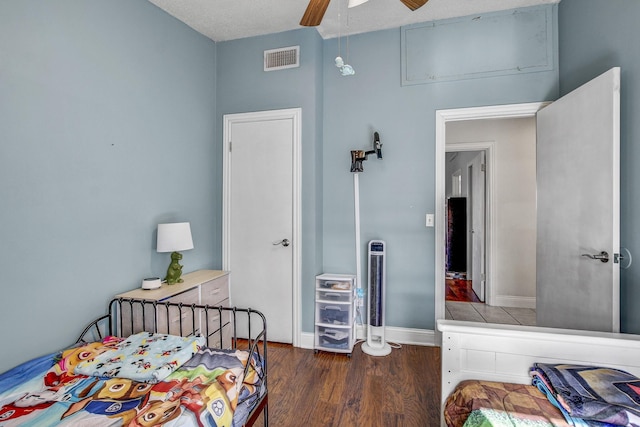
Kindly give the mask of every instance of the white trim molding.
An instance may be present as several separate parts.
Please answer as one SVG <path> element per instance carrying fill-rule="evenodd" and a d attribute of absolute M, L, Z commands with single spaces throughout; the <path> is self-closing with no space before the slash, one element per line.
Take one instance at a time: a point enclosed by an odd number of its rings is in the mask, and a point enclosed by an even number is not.
<path fill-rule="evenodd" d="M 435 331 L 431 330 L 409 328 L 389 327 L 385 327 L 385 337 L 388 343 L 393 344 L 402 344 L 424 346 L 436 346 L 435 337 Z M 314 349 L 314 333 L 303 332 L 300 343 L 300 348 L 310 349 Z M 356 325 L 356 340 L 361 341 L 366 340 L 366 326 L 362 325 Z"/>
<path fill-rule="evenodd" d="M 504 307 L 510 307 L 523 308 L 536 309 L 536 297 L 507 296 L 509 295 L 494 295 L 493 301 L 495 306 Z"/>

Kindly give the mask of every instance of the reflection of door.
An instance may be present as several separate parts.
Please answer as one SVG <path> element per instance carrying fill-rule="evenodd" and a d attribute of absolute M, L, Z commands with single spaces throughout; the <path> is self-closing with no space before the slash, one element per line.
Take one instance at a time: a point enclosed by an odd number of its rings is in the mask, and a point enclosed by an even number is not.
<path fill-rule="evenodd" d="M 460 273 L 467 272 L 467 202 L 465 197 L 451 197 L 448 201 L 448 220 L 447 253 L 448 257 L 447 262 L 447 270 L 450 272 L 458 272 Z"/>
<path fill-rule="evenodd" d="M 538 223 L 537 228 L 537 325 L 544 326 L 619 332 L 619 264 L 613 260 L 619 252 L 619 153 L 620 69 L 614 68 L 541 110 L 537 113 L 537 157 L 538 161 L 537 182 Z M 603 251 L 607 252 L 610 259 L 605 263 L 582 255 L 598 255 Z"/>
<path fill-rule="evenodd" d="M 231 296 L 233 305 L 258 309 L 265 314 L 269 327 L 269 340 L 288 343 L 293 342 L 294 310 L 294 266 L 295 248 L 299 243 L 295 231 L 294 203 L 295 199 L 295 147 L 300 142 L 296 135 L 299 128 L 299 110 L 285 110 L 280 112 L 237 114 L 225 116 L 225 143 L 228 148 L 225 177 L 225 228 L 223 268 L 231 271 Z"/>
<path fill-rule="evenodd" d="M 471 220 L 471 239 L 470 243 L 471 249 L 471 263 L 470 270 L 473 290 L 481 301 L 485 302 L 485 170 L 485 152 L 483 151 L 474 157 L 469 167 L 469 173 L 470 183 L 469 187 Z"/>

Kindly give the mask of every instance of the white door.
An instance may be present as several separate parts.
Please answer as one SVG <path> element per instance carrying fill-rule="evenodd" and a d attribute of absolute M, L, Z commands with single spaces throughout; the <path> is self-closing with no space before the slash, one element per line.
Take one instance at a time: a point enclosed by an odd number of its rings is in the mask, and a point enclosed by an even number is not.
<path fill-rule="evenodd" d="M 620 101 L 620 68 L 614 68 L 539 111 L 537 117 L 537 201 L 538 207 L 537 236 L 537 325 L 576 329 L 618 332 L 620 323 L 619 302 L 619 265 L 615 258 L 619 251 L 619 123 Z M 608 259 L 607 263 L 593 258 L 598 258 L 606 252 Z"/>
<path fill-rule="evenodd" d="M 472 289 L 481 301 L 485 302 L 485 212 L 485 173 L 484 169 L 485 161 L 485 154 L 483 150 L 473 159 L 469 167 L 470 177 L 471 183 L 470 188 L 471 204 L 470 202 L 472 228 L 471 231 L 471 271 Z"/>
<path fill-rule="evenodd" d="M 232 304 L 239 307 L 248 307 L 262 311 L 267 320 L 269 341 L 292 343 L 294 334 L 294 309 L 296 305 L 295 268 L 296 247 L 299 243 L 296 222 L 297 187 L 296 178 L 300 110 L 296 109 L 225 116 L 225 147 L 226 153 L 225 190 L 225 229 L 223 267 L 231 271 L 231 294 Z"/>

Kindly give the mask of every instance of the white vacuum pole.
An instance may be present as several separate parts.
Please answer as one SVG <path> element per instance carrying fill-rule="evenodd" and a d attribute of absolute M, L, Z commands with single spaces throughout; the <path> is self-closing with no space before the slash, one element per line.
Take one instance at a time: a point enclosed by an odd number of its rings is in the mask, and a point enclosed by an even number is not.
<path fill-rule="evenodd" d="M 362 303 L 363 291 L 361 284 L 361 263 L 360 240 L 360 214 L 359 191 L 359 173 L 354 173 L 354 201 L 355 223 L 355 238 L 356 260 L 356 287 L 358 308 L 360 311 L 363 305 Z"/>

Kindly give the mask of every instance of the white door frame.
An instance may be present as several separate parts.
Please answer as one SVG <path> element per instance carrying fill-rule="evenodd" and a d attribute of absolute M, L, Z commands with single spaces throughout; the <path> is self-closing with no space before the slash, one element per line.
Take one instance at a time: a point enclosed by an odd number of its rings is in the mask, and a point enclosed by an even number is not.
<path fill-rule="evenodd" d="M 445 319 L 445 294 L 444 290 L 445 276 L 446 224 L 445 195 L 445 155 L 446 151 L 455 151 L 450 149 L 454 144 L 446 145 L 446 122 L 458 121 L 505 118 L 514 118 L 535 117 L 536 113 L 548 103 L 544 102 L 477 107 L 443 110 L 436 110 L 435 127 L 435 208 L 436 215 L 435 240 L 435 290 L 434 294 L 435 304 L 435 325 L 439 319 Z M 489 256 L 494 253 L 493 242 L 490 238 L 491 230 L 495 228 L 492 223 L 493 219 L 487 218 L 487 257 L 485 261 L 487 265 L 487 281 L 491 280 L 493 260 Z M 494 184 L 490 172 L 487 177 L 487 187 L 489 192 Z M 441 345 L 442 337 L 440 331 L 435 328 L 436 343 Z M 487 302 L 493 297 L 489 289 L 487 289 Z M 493 211 L 492 201 L 488 197 L 489 211 Z M 466 144 L 455 144 L 455 146 L 463 146 Z M 466 149 L 457 151 L 469 151 Z"/>
<path fill-rule="evenodd" d="M 492 282 L 493 284 L 493 268 L 491 268 L 492 253 L 495 253 L 491 230 L 495 229 L 492 226 L 494 208 L 493 204 L 494 184 L 494 174 L 495 144 L 492 140 L 487 142 L 477 142 L 445 144 L 445 152 L 456 152 L 485 151 L 485 161 L 486 167 L 485 184 L 486 188 L 485 201 L 485 231 L 484 235 L 485 245 L 485 297 L 484 301 L 490 305 L 493 301 Z M 443 270 L 443 277 L 439 285 L 436 281 L 436 307 L 438 300 L 438 291 L 442 292 L 443 314 L 444 312 L 444 295 L 445 277 L 444 273 L 445 267 L 443 257 L 443 266 L 436 265 L 436 275 L 440 266 Z M 442 222 L 443 229 L 444 243 L 440 249 L 436 240 L 436 259 L 440 250 L 446 251 L 446 225 Z M 468 233 L 467 238 L 467 255 L 469 255 L 469 250 L 471 243 L 470 236 Z M 471 263 L 467 262 L 467 279 L 470 279 L 470 269 Z M 470 178 L 467 172 L 467 195 L 471 190 L 468 184 Z M 443 187 L 442 200 L 443 204 L 445 203 L 446 195 Z M 439 221 L 436 224 L 436 235 L 437 237 Z M 468 202 L 467 209 L 471 208 Z"/>
<path fill-rule="evenodd" d="M 234 123 L 243 122 L 278 120 L 293 120 L 293 154 L 292 158 L 293 184 L 293 212 L 292 249 L 293 253 L 292 268 L 292 314 L 293 318 L 292 345 L 299 348 L 301 341 L 301 236 L 301 113 L 301 108 L 286 109 L 223 115 L 223 196 L 222 235 L 222 267 L 225 271 L 230 269 L 231 262 L 230 258 L 231 250 L 230 244 L 231 216 L 230 208 L 231 186 L 230 138 L 231 128 Z M 231 286 L 231 298 L 233 298 L 232 284 L 233 278 L 233 271 L 230 276 Z"/>

